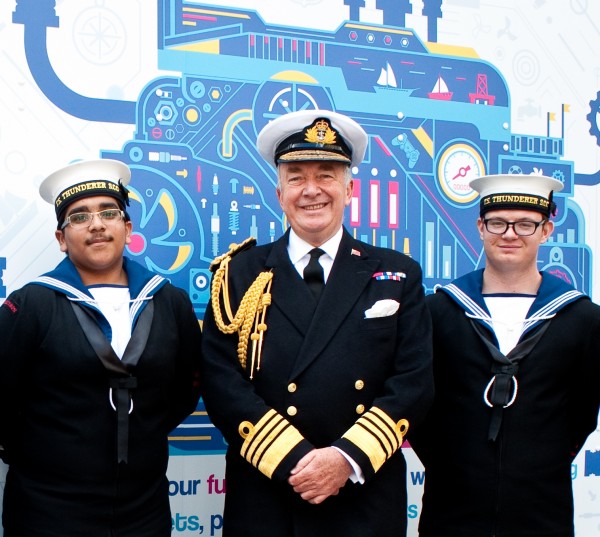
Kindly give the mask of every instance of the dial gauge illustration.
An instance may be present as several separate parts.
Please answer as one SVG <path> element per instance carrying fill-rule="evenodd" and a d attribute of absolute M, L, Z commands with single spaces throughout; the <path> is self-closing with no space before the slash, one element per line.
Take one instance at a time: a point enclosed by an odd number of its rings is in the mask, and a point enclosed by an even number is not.
<path fill-rule="evenodd" d="M 470 144 L 464 143 L 454 143 L 445 149 L 441 155 L 438 162 L 438 178 L 440 186 L 444 194 L 452 201 L 463 204 L 473 201 L 477 196 L 477 192 L 469 187 L 469 181 L 486 174 L 485 164 L 478 150 Z"/>

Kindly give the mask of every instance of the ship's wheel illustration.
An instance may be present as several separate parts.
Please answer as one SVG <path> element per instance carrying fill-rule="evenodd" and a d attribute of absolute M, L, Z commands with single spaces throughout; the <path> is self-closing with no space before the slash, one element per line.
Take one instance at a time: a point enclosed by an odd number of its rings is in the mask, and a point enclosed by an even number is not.
<path fill-rule="evenodd" d="M 133 180 L 129 188 L 131 205 L 129 209 L 132 219 L 136 223 L 127 250 L 128 254 L 152 270 L 164 275 L 175 275 L 181 272 L 182 278 L 181 287 L 187 287 L 187 271 L 190 267 L 192 259 L 199 260 L 200 256 L 195 253 L 196 248 L 203 248 L 202 224 L 197 210 L 186 192 L 175 182 L 155 170 L 151 173 L 144 169 L 143 179 L 137 183 Z"/>
<path fill-rule="evenodd" d="M 127 35 L 124 23 L 116 13 L 98 3 L 98 5 L 84 10 L 78 15 L 73 28 L 73 39 L 80 54 L 89 62 L 100 65 L 110 64 L 119 59 L 126 49 L 127 41 Z"/>
<path fill-rule="evenodd" d="M 316 80 L 302 72 L 290 71 L 277 74 L 270 80 L 262 84 L 256 94 L 253 107 L 254 111 L 254 126 L 257 133 L 270 121 L 286 113 L 308 109 L 333 109 L 333 103 L 327 90 L 319 86 Z"/>

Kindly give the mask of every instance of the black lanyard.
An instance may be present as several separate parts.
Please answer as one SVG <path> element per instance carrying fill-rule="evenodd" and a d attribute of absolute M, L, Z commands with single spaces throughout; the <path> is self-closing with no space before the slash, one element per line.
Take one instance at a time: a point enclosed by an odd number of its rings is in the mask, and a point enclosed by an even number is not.
<path fill-rule="evenodd" d="M 519 368 L 519 362 L 529 354 L 547 329 L 550 323 L 547 321 L 542 324 L 538 330 L 524 340 L 519 342 L 506 356 L 491 342 L 482 326 L 478 323 L 471 319 L 470 321 L 475 331 L 491 353 L 493 359 L 492 370 L 493 376 L 484 393 L 484 400 L 492 409 L 488 440 L 496 441 L 502 422 L 503 410 L 514 402 L 518 384 L 515 376 Z M 513 389 L 511 394 L 511 385 Z"/>
<path fill-rule="evenodd" d="M 101 362 L 111 375 L 109 379 L 109 399 L 117 414 L 117 461 L 128 463 L 129 415 L 133 409 L 133 399 L 129 391 L 137 388 L 137 378 L 131 374 L 130 370 L 134 368 L 145 348 L 152 322 L 154 305 L 150 300 L 139 317 L 121 361 L 118 357 L 90 311 L 74 302 L 70 303 L 88 340 Z M 116 404 L 113 400 L 113 392 L 116 393 Z"/>

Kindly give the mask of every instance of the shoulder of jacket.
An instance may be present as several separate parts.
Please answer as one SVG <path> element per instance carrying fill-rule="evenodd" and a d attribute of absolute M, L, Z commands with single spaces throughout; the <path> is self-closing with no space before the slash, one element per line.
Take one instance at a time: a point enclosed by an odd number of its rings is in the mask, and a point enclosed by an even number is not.
<path fill-rule="evenodd" d="M 447 292 L 438 289 L 431 293 L 426 294 L 425 297 L 426 303 L 429 305 L 442 306 L 443 304 L 448 305 L 455 304 L 455 301 L 451 298 Z"/>
<path fill-rule="evenodd" d="M 254 237 L 250 237 L 239 243 L 232 243 L 228 251 L 221 255 L 214 258 L 209 267 L 210 271 L 214 272 L 219 269 L 222 263 L 226 261 L 228 262 L 235 256 L 241 252 L 250 248 L 256 245 L 256 240 Z"/>

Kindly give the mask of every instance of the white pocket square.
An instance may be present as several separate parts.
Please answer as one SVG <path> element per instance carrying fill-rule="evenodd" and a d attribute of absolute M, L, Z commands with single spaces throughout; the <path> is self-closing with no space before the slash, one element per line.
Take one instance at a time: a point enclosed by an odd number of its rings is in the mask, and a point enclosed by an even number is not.
<path fill-rule="evenodd" d="M 391 299 L 384 299 L 378 301 L 370 308 L 365 311 L 365 318 L 373 318 L 390 316 L 396 313 L 400 307 L 400 303 L 395 300 Z"/>

